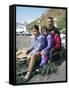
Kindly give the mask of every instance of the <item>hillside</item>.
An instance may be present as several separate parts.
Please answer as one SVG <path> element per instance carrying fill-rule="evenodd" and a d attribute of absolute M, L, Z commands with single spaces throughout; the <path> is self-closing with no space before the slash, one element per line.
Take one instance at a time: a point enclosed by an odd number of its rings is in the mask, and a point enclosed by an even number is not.
<path fill-rule="evenodd" d="M 49 10 L 42 13 L 42 15 L 38 18 L 36 18 L 36 20 L 27 25 L 27 29 L 30 30 L 33 25 L 35 24 L 39 25 L 39 21 L 40 21 L 40 25 L 43 26 L 43 25 L 47 25 L 47 18 L 51 16 L 52 17 L 57 19 L 57 24 L 60 29 L 61 27 L 61 29 L 66 27 L 66 21 L 65 23 L 66 19 L 66 15 L 64 14 L 66 14 L 66 10 L 62 9 L 53 9 L 49 8 Z"/>

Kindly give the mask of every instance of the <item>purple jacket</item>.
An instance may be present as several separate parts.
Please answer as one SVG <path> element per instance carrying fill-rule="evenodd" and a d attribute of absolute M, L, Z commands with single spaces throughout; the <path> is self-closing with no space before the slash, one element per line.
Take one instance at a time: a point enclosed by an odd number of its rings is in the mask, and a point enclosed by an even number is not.
<path fill-rule="evenodd" d="M 47 34 L 49 35 L 45 36 L 46 40 L 46 46 L 43 50 L 43 51 L 47 51 L 51 49 L 53 46 L 53 36 L 52 38 L 51 34 Z"/>

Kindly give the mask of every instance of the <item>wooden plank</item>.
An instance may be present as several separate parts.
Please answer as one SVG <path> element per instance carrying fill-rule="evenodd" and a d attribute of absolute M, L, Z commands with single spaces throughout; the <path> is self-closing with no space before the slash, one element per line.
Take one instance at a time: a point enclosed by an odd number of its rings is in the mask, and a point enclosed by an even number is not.
<path fill-rule="evenodd" d="M 23 59 L 28 57 L 28 55 L 26 55 L 26 50 L 28 50 L 24 48 L 22 49 L 17 52 L 16 53 L 16 60 Z"/>

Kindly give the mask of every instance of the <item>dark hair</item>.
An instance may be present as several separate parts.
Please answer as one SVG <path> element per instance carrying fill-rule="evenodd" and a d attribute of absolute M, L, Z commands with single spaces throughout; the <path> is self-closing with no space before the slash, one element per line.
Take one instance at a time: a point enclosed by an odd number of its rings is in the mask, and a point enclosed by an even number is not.
<path fill-rule="evenodd" d="M 51 17 L 49 17 L 47 18 L 52 20 L 53 23 L 53 18 Z"/>
<path fill-rule="evenodd" d="M 44 29 L 47 31 L 48 31 L 48 30 L 46 26 L 42 26 L 44 27 L 41 27 L 41 33 L 43 28 Z"/>
<path fill-rule="evenodd" d="M 38 25 L 34 25 L 31 29 L 32 31 L 33 28 L 37 30 L 38 32 L 39 30 L 39 29 Z"/>

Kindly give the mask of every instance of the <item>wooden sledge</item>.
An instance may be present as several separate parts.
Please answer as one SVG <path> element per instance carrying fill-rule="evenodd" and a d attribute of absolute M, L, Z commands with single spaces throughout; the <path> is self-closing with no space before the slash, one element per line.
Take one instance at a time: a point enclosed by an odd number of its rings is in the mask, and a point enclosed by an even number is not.
<path fill-rule="evenodd" d="M 27 59 L 28 58 L 28 54 L 27 56 L 26 53 L 27 49 L 25 48 L 22 49 L 17 51 L 16 54 L 16 60 Z"/>

